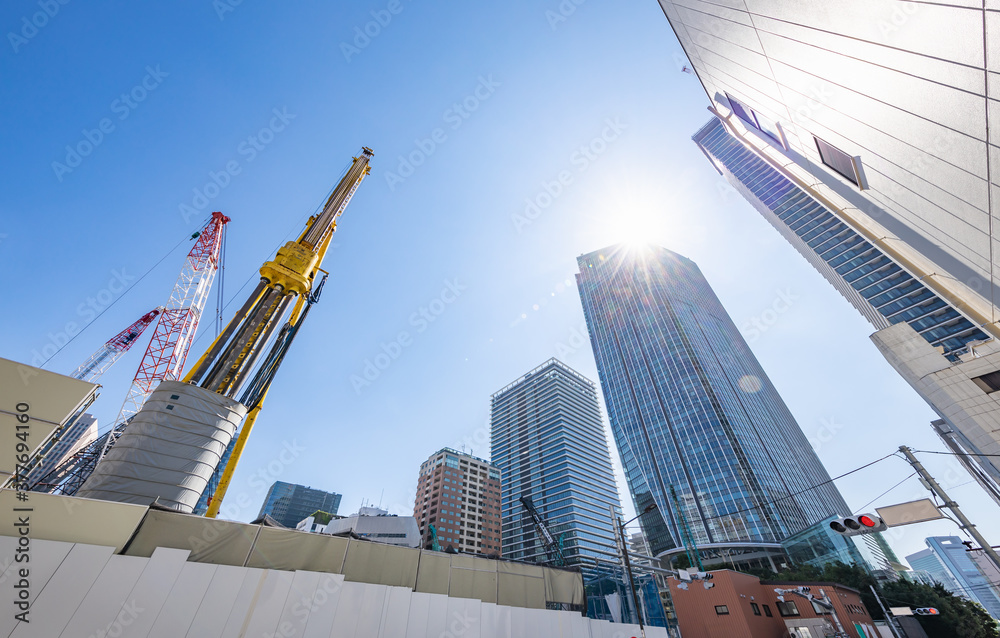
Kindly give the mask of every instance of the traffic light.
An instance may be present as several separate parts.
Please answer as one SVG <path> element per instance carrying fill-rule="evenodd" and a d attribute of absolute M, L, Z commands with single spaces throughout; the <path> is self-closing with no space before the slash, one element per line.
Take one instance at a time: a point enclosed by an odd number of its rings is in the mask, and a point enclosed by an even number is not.
<path fill-rule="evenodd" d="M 831 521 L 829 525 L 831 529 L 840 534 L 846 536 L 851 536 L 885 531 L 889 528 L 880 517 L 870 513 L 856 516 L 840 518 Z"/>
<path fill-rule="evenodd" d="M 917 608 L 913 609 L 913 615 L 923 615 L 936 616 L 941 614 L 936 608 L 930 607 L 928 608 Z"/>

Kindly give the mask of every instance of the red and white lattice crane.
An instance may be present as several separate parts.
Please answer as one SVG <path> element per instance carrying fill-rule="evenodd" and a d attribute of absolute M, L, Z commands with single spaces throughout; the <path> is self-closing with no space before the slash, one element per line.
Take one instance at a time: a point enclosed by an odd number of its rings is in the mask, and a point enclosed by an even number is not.
<path fill-rule="evenodd" d="M 74 378 L 90 382 L 96 382 L 131 346 L 160 313 L 161 309 L 157 308 L 147 313 L 124 330 L 109 340 L 96 351 L 70 375 Z"/>
<path fill-rule="evenodd" d="M 224 227 L 231 219 L 220 212 L 214 212 L 204 228 L 193 236 L 198 239 L 190 251 L 166 306 L 159 309 L 159 320 L 123 405 L 112 429 L 69 457 L 31 486 L 31 490 L 73 495 L 125 430 L 131 417 L 140 409 L 148 396 L 160 381 L 180 377 L 199 322 L 203 313 L 212 284 L 219 269 L 221 248 L 223 244 Z"/>
<path fill-rule="evenodd" d="M 186 358 L 202 315 L 216 274 L 219 268 L 219 259 L 225 225 L 231 220 L 220 212 L 213 212 L 212 217 L 200 233 L 185 262 L 168 302 L 161 313 L 156 328 L 121 409 L 115 421 L 116 429 L 125 425 L 132 416 L 139 411 L 152 390 L 163 380 L 175 380 L 181 377 Z M 115 437 L 111 437 L 102 455 L 109 449 Z"/>

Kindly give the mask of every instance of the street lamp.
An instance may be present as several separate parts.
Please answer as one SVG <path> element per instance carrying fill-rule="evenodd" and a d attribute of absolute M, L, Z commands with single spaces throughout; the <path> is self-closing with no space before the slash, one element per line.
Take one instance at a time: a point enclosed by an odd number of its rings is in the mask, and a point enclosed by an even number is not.
<path fill-rule="evenodd" d="M 633 602 L 638 618 L 641 635 L 645 638 L 643 618 L 642 610 L 639 604 L 630 562 L 627 543 L 625 535 L 625 526 L 640 517 L 640 516 L 656 509 L 657 505 L 651 502 L 642 512 L 625 523 L 621 522 L 621 516 L 617 517 L 617 521 L 619 533 L 622 543 L 622 553 L 633 600 Z"/>

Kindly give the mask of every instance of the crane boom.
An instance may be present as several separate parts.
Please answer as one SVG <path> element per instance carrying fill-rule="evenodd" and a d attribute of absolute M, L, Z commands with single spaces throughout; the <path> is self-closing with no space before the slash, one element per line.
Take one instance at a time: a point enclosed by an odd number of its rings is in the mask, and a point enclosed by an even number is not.
<path fill-rule="evenodd" d="M 25 475 L 25 481 L 29 486 L 38 483 L 62 462 L 74 454 L 87 441 L 81 442 L 85 437 L 90 438 L 96 431 L 96 421 L 91 414 L 77 413 L 45 442 L 36 452 L 29 465 L 31 469 Z M 158 308 L 147 313 L 105 343 L 75 370 L 70 376 L 93 384 L 124 355 L 159 314 L 162 309 Z"/>
<path fill-rule="evenodd" d="M 522 495 L 519 500 L 526 510 L 543 539 L 544 544 L 544 548 L 547 554 L 554 559 L 555 564 L 561 566 L 565 561 L 560 541 L 555 538 L 545 523 L 529 497 Z"/>
<path fill-rule="evenodd" d="M 197 239 L 187 257 L 135 376 L 115 423 L 122 424 L 138 411 L 155 386 L 164 379 L 176 379 L 180 377 L 218 267 L 219 257 L 224 229 L 230 218 L 219 212 L 213 212 L 212 216 L 200 232 L 195 235 Z"/>
<path fill-rule="evenodd" d="M 160 309 L 154 309 L 141 317 L 128 327 L 110 339 L 97 350 L 70 375 L 74 378 L 90 382 L 96 382 L 124 353 L 128 351 L 136 340 L 160 313 Z"/>
<path fill-rule="evenodd" d="M 167 304 L 156 311 L 159 317 L 153 336 L 140 363 L 120 412 L 111 429 L 40 476 L 32 484 L 31 490 L 74 495 L 94 470 L 99 462 L 124 433 L 132 417 L 141 407 L 155 385 L 163 379 L 175 379 L 181 373 L 218 266 L 224 227 L 231 219 L 220 212 L 214 212 L 204 227 L 192 235 L 196 242 L 189 252 Z"/>
<path fill-rule="evenodd" d="M 192 512 L 209 485 L 231 440 L 239 433 L 206 514 L 214 518 L 275 373 L 294 337 L 318 296 L 322 261 L 327 252 L 338 220 L 364 177 L 370 173 L 371 148 L 362 149 L 331 194 L 318 215 L 311 216 L 298 240 L 285 243 L 260 269 L 260 281 L 239 310 L 181 382 L 166 378 L 153 393 L 154 399 L 135 415 L 132 426 L 122 434 L 122 443 L 112 449 L 78 491 L 78 496 L 125 502 L 147 502 L 155 498 L 184 513 Z M 170 412 L 177 403 L 200 410 L 197 414 Z"/>

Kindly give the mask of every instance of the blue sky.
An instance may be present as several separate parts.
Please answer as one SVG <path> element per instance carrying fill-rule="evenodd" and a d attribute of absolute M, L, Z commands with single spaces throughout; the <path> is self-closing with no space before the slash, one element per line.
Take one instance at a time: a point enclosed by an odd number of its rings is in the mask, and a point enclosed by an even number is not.
<path fill-rule="evenodd" d="M 50 18 L 37 17 L 43 3 L 17 0 L 0 9 L 6 40 L 0 60 L 3 84 L 0 213 L 0 282 L 9 294 L 0 323 L 2 357 L 29 362 L 73 323 L 82 325 L 114 298 L 113 305 L 45 366 L 67 374 L 114 333 L 166 300 L 190 243 L 185 240 L 214 209 L 231 216 L 224 282 L 228 301 L 317 206 L 363 144 L 375 150 L 373 169 L 345 214 L 325 265 L 332 277 L 277 377 L 223 509 L 239 521 L 254 518 L 269 483 L 279 479 L 343 493 L 342 513 L 354 511 L 364 498 L 410 514 L 419 464 L 441 446 L 461 447 L 487 457 L 489 395 L 553 355 L 597 381 L 573 277 L 576 255 L 639 236 L 696 260 L 739 327 L 761 322 L 751 346 L 833 476 L 908 445 L 917 449 L 942 449 L 927 425 L 935 415 L 890 368 L 867 338 L 873 330 L 758 214 L 722 181 L 689 138 L 708 118 L 706 97 L 696 79 L 680 71 L 681 50 L 656 2 L 570 2 L 440 3 L 378 0 L 353 4 L 188 2 L 177 5 L 52 3 Z M 995 544 L 996 506 L 945 457 L 925 455 L 926 463 Z M 837 483 L 851 507 L 861 507 L 911 473 L 902 461 L 891 459 Z M 105 428 L 117 413 L 145 346 L 144 341 L 104 377 L 96 412 Z M 948 522 L 908 527 L 892 540 L 901 555 L 919 550 L 924 536 L 958 531 Z M 382 351 L 398 355 L 368 384 L 352 383 Z M 924 496 L 914 478 L 876 502 L 876 506 Z M 161 263 L 124 296 L 115 281 L 133 283 L 163 257 Z M 200 334 L 213 330 L 214 290 Z M 191 362 L 208 346 L 206 335 L 193 347 Z M 622 479 L 618 481 L 626 511 L 633 509 Z"/>

